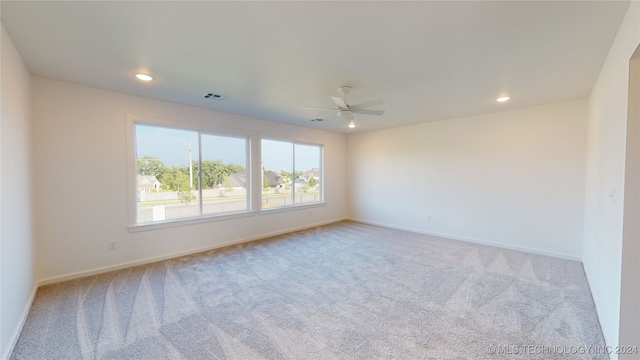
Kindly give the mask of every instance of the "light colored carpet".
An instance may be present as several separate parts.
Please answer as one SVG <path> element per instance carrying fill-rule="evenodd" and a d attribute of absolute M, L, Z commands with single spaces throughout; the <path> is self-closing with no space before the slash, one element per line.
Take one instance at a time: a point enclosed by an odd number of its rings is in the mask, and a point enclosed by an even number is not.
<path fill-rule="evenodd" d="M 554 359 L 605 359 L 603 338 L 581 263 L 350 222 L 343 222 L 255 242 L 47 286 L 40 289 L 11 359 L 378 359 L 385 358 L 418 359 Z"/>

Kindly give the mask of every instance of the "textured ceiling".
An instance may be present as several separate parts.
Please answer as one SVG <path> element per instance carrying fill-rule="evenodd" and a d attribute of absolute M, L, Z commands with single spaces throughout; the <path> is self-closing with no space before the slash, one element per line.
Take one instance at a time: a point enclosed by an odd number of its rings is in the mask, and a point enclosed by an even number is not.
<path fill-rule="evenodd" d="M 133 94 L 338 132 L 364 131 L 537 105 L 588 97 L 627 8 L 629 1 L 395 2 L 114 2 L 2 1 L 0 5 L 3 24 L 32 74 Z M 374 109 L 387 110 L 383 116 L 356 115 L 357 129 L 349 130 L 345 121 L 333 115 L 320 122 L 309 121 L 328 113 L 316 110 L 302 110 L 304 106 L 332 107 L 339 85 L 350 85 L 354 89 L 348 99 L 351 104 L 378 98 L 386 102 Z M 156 77 L 152 83 L 143 83 L 132 77 L 135 72 L 146 72 Z M 226 95 L 222 102 L 203 98 L 209 92 Z M 513 99 L 505 104 L 495 103 L 495 98 L 508 93 Z"/>

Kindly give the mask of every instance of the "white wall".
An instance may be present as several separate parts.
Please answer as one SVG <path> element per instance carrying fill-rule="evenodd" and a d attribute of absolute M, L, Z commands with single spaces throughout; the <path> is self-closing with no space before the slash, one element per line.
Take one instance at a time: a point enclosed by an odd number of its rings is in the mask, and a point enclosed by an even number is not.
<path fill-rule="evenodd" d="M 1 38 L 1 106 L 0 151 L 1 157 L 0 168 L 0 250 L 1 256 L 0 269 L 0 358 L 7 358 L 16 340 L 30 306 L 36 283 L 34 241 L 32 231 L 32 194 L 31 109 L 30 76 L 11 40 L 2 25 Z"/>
<path fill-rule="evenodd" d="M 622 263 L 620 305 L 620 333 L 619 340 L 620 344 L 640 344 L 640 46 L 637 46 L 630 64 L 629 78 L 628 111 L 624 190 L 623 238 L 622 243 Z M 632 359 L 638 356 L 637 354 L 630 354 L 626 356 L 622 354 L 619 358 Z"/>
<path fill-rule="evenodd" d="M 358 220 L 454 238 L 571 258 L 580 258 L 582 249 L 587 107 L 586 99 L 571 102 L 448 120 L 358 134 L 348 136 L 349 172 L 348 187 L 350 216 Z"/>
<path fill-rule="evenodd" d="M 346 216 L 345 192 L 346 188 L 346 135 L 327 132 L 125 94 L 38 77 L 33 77 L 34 111 L 36 230 L 39 252 L 43 255 L 39 265 L 39 271 L 45 283 L 128 264 L 132 264 L 206 248 L 342 219 Z M 206 122 L 234 129 L 251 131 L 257 134 L 302 138 L 325 145 L 325 194 L 326 206 L 313 208 L 312 217 L 309 210 L 293 210 L 197 224 L 138 232 L 127 231 L 128 220 L 126 128 L 125 113 L 178 120 L 183 119 L 193 122 Z M 114 239 L 117 243 L 117 250 L 110 251 L 107 244 Z"/>
<path fill-rule="evenodd" d="M 590 284 L 606 342 L 610 346 L 617 346 L 619 338 L 621 263 L 623 216 L 623 192 L 625 165 L 625 151 L 627 116 L 627 102 L 629 78 L 629 61 L 640 40 L 640 2 L 632 1 L 589 99 L 589 107 L 585 221 L 585 233 L 583 259 L 585 271 Z M 616 194 L 610 197 L 614 189 Z"/>

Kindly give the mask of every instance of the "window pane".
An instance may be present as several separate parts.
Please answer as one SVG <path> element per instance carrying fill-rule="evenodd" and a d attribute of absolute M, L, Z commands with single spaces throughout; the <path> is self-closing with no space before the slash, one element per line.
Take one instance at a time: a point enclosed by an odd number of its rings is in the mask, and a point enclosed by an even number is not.
<path fill-rule="evenodd" d="M 291 142 L 262 139 L 261 143 L 262 169 L 262 209 L 269 208 L 292 205 L 293 145 Z"/>
<path fill-rule="evenodd" d="M 250 177 L 248 173 L 247 160 L 247 138 L 241 138 L 202 134 L 201 138 L 202 154 L 202 182 L 203 214 L 212 214 L 243 211 L 248 210 L 247 191 Z"/>
<path fill-rule="evenodd" d="M 262 198 L 262 208 L 265 209 L 290 205 L 321 202 L 323 198 L 322 181 L 322 146 L 317 145 L 299 144 L 287 141 L 270 140 L 262 139 L 262 181 L 263 185 Z"/>
<path fill-rule="evenodd" d="M 137 223 L 145 223 L 199 216 L 200 211 L 196 178 L 193 164 L 198 164 L 198 132 L 188 131 L 147 125 L 135 124 L 137 187 Z"/>
<path fill-rule="evenodd" d="M 295 194 L 294 202 L 297 204 L 318 202 L 322 201 L 321 196 L 321 150 L 320 146 L 295 144 L 294 148 L 295 160 L 294 166 L 295 170 L 294 194 Z"/>

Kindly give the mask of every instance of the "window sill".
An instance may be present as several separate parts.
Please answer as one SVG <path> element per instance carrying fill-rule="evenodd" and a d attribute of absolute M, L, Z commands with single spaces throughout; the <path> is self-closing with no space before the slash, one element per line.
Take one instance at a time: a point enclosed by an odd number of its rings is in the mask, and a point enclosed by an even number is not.
<path fill-rule="evenodd" d="M 127 228 L 130 233 L 146 231 L 183 226 L 197 224 L 241 218 L 251 217 L 257 214 L 262 215 L 300 210 L 322 207 L 326 207 L 326 202 L 294 205 L 265 209 L 258 211 L 214 215 L 203 217 L 189 218 L 159 222 L 131 225 Z"/>
<path fill-rule="evenodd" d="M 276 207 L 272 208 L 262 209 L 258 212 L 261 215 L 272 213 L 292 211 L 310 208 L 322 207 L 326 207 L 326 202 L 317 202 L 315 203 L 302 204 L 296 205 L 292 205 Z"/>
<path fill-rule="evenodd" d="M 250 212 L 232 213 L 216 215 L 212 215 L 200 217 L 188 218 L 149 223 L 132 225 L 128 226 L 128 232 L 137 232 L 168 228 L 188 225 L 205 223 L 247 217 L 251 217 L 256 215 L 255 210 Z"/>

